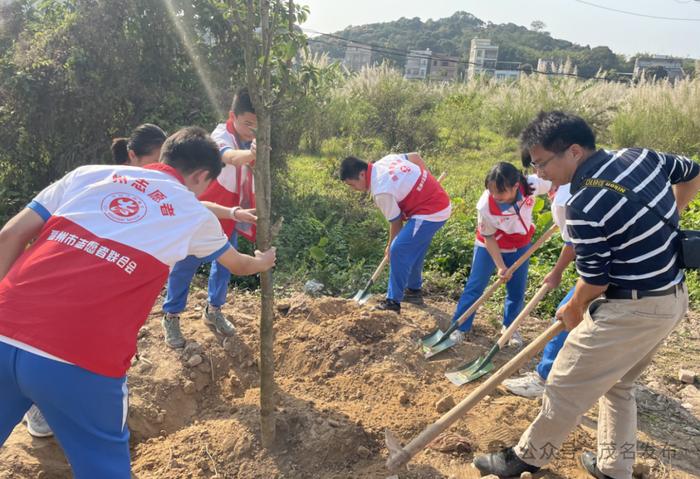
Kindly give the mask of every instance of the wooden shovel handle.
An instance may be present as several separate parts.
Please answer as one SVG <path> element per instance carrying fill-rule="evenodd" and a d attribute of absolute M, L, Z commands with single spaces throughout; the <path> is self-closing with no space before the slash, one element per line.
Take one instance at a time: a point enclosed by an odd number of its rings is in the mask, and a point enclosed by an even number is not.
<path fill-rule="evenodd" d="M 373 283 L 377 280 L 380 275 L 387 264 L 389 260 L 389 256 L 385 255 L 380 263 L 371 277 L 370 281 Z"/>
<path fill-rule="evenodd" d="M 503 333 L 497 342 L 499 349 L 503 349 L 505 345 L 510 339 L 519 326 L 523 321 L 534 309 L 550 290 L 548 285 L 544 283 L 511 324 Z"/>
<path fill-rule="evenodd" d="M 501 382 L 519 369 L 521 365 L 540 352 L 551 339 L 564 330 L 565 326 L 560 320 L 556 322 L 482 384 L 459 403 L 434 423 L 425 429 L 400 450 L 390 455 L 386 464 L 388 469 L 393 471 L 405 464 L 414 456 L 423 449 L 446 429 L 461 417 L 475 405 L 485 396 L 491 393 Z"/>
<path fill-rule="evenodd" d="M 554 224 L 533 243 L 531 247 L 514 263 L 508 268 L 507 272 L 511 275 L 538 249 L 555 233 L 558 228 L 556 224 Z M 471 305 L 460 317 L 457 321 L 457 325 L 461 325 L 472 314 L 477 311 L 480 306 L 489 299 L 492 295 L 505 281 L 503 277 L 501 277 L 489 287 L 476 302 Z"/>

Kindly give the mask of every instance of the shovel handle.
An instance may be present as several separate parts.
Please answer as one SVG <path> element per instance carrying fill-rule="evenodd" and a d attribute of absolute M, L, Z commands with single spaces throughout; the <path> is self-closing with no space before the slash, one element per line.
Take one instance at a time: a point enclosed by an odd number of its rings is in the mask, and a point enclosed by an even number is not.
<path fill-rule="evenodd" d="M 445 430 L 474 406 L 485 396 L 491 393 L 505 379 L 519 369 L 521 365 L 541 351 L 551 339 L 564 330 L 565 326 L 560 320 L 556 322 L 482 384 L 459 403 L 434 423 L 425 429 L 401 449 L 390 454 L 386 464 L 389 471 L 394 471 L 409 461 L 414 456 L 423 449 Z"/>
<path fill-rule="evenodd" d="M 555 233 L 558 228 L 556 224 L 554 224 L 533 243 L 529 249 L 514 263 L 507 269 L 507 273 L 511 275 L 538 249 Z M 465 311 L 456 322 L 455 329 L 461 325 L 472 314 L 477 311 L 482 304 L 490 298 L 490 297 L 505 281 L 503 277 L 499 277 L 482 295 L 482 296 Z"/>
<path fill-rule="evenodd" d="M 538 304 L 550 290 L 548 285 L 544 283 L 537 292 L 511 324 L 503 333 L 497 342 L 499 349 L 503 349 L 505 345 L 510 339 L 519 326 L 524 320 L 534 309 Z"/>
<path fill-rule="evenodd" d="M 370 279 L 369 284 L 373 284 L 378 278 L 387 264 L 389 260 L 389 256 L 385 255 L 373 274 Z"/>

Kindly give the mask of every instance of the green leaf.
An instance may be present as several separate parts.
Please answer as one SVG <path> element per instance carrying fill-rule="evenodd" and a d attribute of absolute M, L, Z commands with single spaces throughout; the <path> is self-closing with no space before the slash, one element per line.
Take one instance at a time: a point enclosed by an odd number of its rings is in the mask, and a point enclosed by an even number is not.
<path fill-rule="evenodd" d="M 325 251 L 321 248 L 317 246 L 314 246 L 309 249 L 309 254 L 311 258 L 319 262 L 325 259 L 326 255 Z"/>
<path fill-rule="evenodd" d="M 533 212 L 539 212 L 544 208 L 545 202 L 543 198 L 541 197 L 537 197 L 533 208 Z"/>
<path fill-rule="evenodd" d="M 550 211 L 546 211 L 548 212 L 543 213 L 538 216 L 536 221 L 537 229 L 542 230 L 546 228 L 552 221 L 552 215 Z"/>

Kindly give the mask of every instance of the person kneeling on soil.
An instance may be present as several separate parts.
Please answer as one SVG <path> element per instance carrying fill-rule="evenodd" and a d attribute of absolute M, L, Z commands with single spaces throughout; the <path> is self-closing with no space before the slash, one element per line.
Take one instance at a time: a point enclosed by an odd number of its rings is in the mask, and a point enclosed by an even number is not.
<path fill-rule="evenodd" d="M 232 248 L 216 217 L 196 199 L 222 170 L 218 147 L 202 129 L 189 126 L 169 137 L 163 145 L 159 163 L 141 167 L 91 165 L 78 168 L 42 191 L 0 230 L 0 446 L 33 403 L 39 407 L 65 452 L 76 478 L 124 479 L 130 477 L 129 432 L 126 424 L 128 390 L 125 376 L 136 348 L 137 336 L 163 286 L 172 265 L 188 255 L 217 260 L 236 274 L 247 275 L 270 269 L 275 263 L 275 248 L 248 257 Z"/>
<path fill-rule="evenodd" d="M 340 167 L 340 179 L 355 190 L 364 192 L 369 191 L 374 201 L 390 224 L 388 242 L 384 254 L 389 255 L 390 273 L 389 284 L 386 298 L 375 308 L 400 313 L 400 304 L 402 300 L 422 305 L 422 273 L 425 255 L 435 233 L 445 224 L 451 213 L 451 206 L 449 197 L 438 181 L 431 175 L 418 153 L 389 155 L 371 164 L 351 156 L 344 159 Z"/>

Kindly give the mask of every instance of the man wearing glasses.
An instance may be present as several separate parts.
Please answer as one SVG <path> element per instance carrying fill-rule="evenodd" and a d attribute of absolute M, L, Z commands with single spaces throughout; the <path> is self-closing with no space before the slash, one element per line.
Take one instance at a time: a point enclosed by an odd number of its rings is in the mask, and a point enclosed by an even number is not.
<path fill-rule="evenodd" d="M 524 471 L 534 472 L 549 462 L 584 413 L 599 399 L 598 454 L 584 452 L 580 461 L 593 478 L 631 479 L 637 426 L 634 381 L 651 361 L 653 355 L 687 311 L 688 295 L 678 258 L 679 248 L 677 227 L 680 214 L 700 189 L 700 165 L 687 158 L 646 149 L 632 148 L 611 152 L 596 149 L 594 132 L 582 118 L 559 111 L 540 113 L 521 135 L 521 141 L 540 177 L 551 180 L 555 186 L 571 183 L 571 197 L 566 206 L 566 227 L 575 251 L 578 279 L 572 299 L 555 314 L 571 332 L 553 365 L 545 386 L 541 412 L 525 432 L 516 446 L 476 458 L 474 464 L 481 472 L 505 477 L 518 476 Z M 642 203 L 631 200 L 620 192 L 595 186 L 603 181 L 612 182 L 636 193 Z"/>

